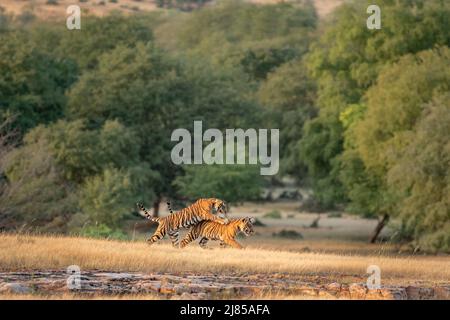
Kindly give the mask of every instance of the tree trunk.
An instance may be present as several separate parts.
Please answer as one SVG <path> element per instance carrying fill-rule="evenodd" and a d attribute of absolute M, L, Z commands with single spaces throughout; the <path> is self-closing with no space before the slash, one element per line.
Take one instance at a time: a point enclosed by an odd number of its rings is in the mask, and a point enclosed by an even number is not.
<path fill-rule="evenodd" d="M 388 221 L 389 219 L 389 215 L 385 213 L 381 220 L 380 219 L 370 239 L 370 243 L 375 243 L 380 233 Z"/>
<path fill-rule="evenodd" d="M 159 213 L 160 205 L 161 198 L 160 197 L 156 197 L 158 198 L 154 201 L 153 206 L 153 216 L 155 217 L 159 217 Z"/>

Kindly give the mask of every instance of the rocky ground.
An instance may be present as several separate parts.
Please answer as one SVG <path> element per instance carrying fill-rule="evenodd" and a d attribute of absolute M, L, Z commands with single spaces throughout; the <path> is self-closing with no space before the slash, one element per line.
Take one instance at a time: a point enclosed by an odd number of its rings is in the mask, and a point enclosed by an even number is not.
<path fill-rule="evenodd" d="M 85 271 L 71 274 L 63 270 L 47 270 L 30 272 L 6 272 L 0 273 L 0 294 L 40 294 L 50 296 L 67 293 L 78 293 L 87 297 L 98 295 L 121 295 L 154 294 L 164 299 L 240 299 L 264 297 L 302 296 L 315 298 L 362 299 L 450 299 L 450 284 L 437 286 L 388 286 L 369 290 L 363 281 L 342 283 L 330 282 L 328 277 L 314 276 L 295 276 L 284 274 L 255 274 L 217 275 L 213 274 L 199 275 L 188 273 L 174 275 L 158 273 L 151 274 L 115 272 L 96 270 Z"/>

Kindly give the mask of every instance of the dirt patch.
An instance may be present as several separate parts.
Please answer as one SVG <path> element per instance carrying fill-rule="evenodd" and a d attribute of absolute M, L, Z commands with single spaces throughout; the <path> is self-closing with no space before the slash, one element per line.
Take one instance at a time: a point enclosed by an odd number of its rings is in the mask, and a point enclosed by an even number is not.
<path fill-rule="evenodd" d="M 396 300 L 419 299 L 450 299 L 450 284 L 431 287 L 411 286 L 391 286 L 378 289 L 370 289 L 362 282 L 345 283 L 331 282 L 325 277 L 319 276 L 306 276 L 294 278 L 290 275 L 281 273 L 269 275 L 263 274 L 237 274 L 228 276 L 213 274 L 200 275 L 191 273 L 176 274 L 154 273 L 150 274 L 140 273 L 116 272 L 97 270 L 84 271 L 78 274 L 70 274 L 63 270 L 48 270 L 28 272 L 8 272 L 0 273 L 0 293 L 17 294 L 32 293 L 53 296 L 69 293 L 83 294 L 87 298 L 99 295 L 122 295 L 155 294 L 164 299 L 241 299 L 275 295 L 279 297 L 284 295 L 289 296 L 296 295 L 336 299 L 381 299 Z M 355 276 L 351 280 L 359 280 Z"/>

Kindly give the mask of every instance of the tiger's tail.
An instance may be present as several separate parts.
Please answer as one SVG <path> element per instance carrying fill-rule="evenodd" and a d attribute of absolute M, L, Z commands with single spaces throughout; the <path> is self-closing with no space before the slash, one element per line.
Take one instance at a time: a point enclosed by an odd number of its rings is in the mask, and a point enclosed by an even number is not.
<path fill-rule="evenodd" d="M 155 217 L 144 207 L 142 203 L 137 203 L 137 207 L 139 208 L 139 214 L 149 220 L 155 222 L 159 222 L 160 219 L 156 217 Z"/>
<path fill-rule="evenodd" d="M 169 201 L 167 201 L 167 205 L 170 213 L 172 214 L 173 212 L 171 205 Z"/>

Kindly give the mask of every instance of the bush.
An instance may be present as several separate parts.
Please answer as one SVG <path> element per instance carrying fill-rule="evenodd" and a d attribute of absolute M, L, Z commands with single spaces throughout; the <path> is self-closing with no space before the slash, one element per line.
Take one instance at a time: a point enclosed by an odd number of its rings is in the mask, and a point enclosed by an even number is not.
<path fill-rule="evenodd" d="M 294 230 L 286 230 L 284 229 L 277 233 L 275 232 L 271 235 L 274 237 L 286 238 L 291 239 L 303 239 L 303 235 L 300 233 Z"/>
<path fill-rule="evenodd" d="M 257 200 L 261 193 L 261 188 L 264 182 L 262 177 L 259 172 L 259 167 L 255 165 L 244 166 L 242 165 L 203 165 L 199 166 L 185 166 L 185 175 L 175 178 L 175 184 L 179 189 L 181 193 L 191 198 L 210 197 L 217 197 L 225 200 L 231 203 L 235 203 L 240 201 Z"/>
<path fill-rule="evenodd" d="M 309 197 L 302 202 L 301 203 L 299 209 L 300 212 L 312 212 L 319 213 L 323 212 L 328 209 L 327 208 L 319 202 L 320 201 L 313 196 Z"/>
<path fill-rule="evenodd" d="M 329 218 L 340 218 L 342 217 L 342 213 L 338 212 L 331 212 L 326 216 Z"/>
<path fill-rule="evenodd" d="M 277 219 L 281 219 L 282 218 L 281 214 L 278 210 L 275 210 L 271 211 L 265 214 L 264 217 L 265 218 Z"/>
<path fill-rule="evenodd" d="M 83 212 L 89 216 L 91 222 L 104 224 L 111 227 L 118 226 L 124 217 L 131 212 L 131 206 L 138 200 L 136 196 L 133 192 L 133 185 L 131 177 L 128 171 L 113 169 L 106 169 L 102 174 L 88 178 L 81 188 L 79 204 Z"/>
<path fill-rule="evenodd" d="M 253 226 L 257 226 L 264 227 L 267 226 L 259 220 L 260 219 L 255 218 L 255 223 L 254 221 Z"/>
<path fill-rule="evenodd" d="M 95 238 L 105 238 L 114 239 L 127 240 L 128 236 L 122 231 L 118 229 L 112 229 L 107 226 L 104 224 L 97 224 L 99 225 L 89 226 L 83 229 L 80 233 L 81 236 Z"/>
<path fill-rule="evenodd" d="M 58 0 L 47 0 L 46 4 L 49 5 L 58 5 Z"/>

